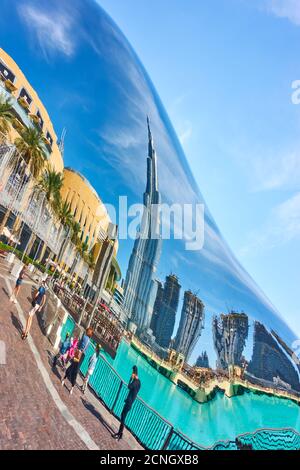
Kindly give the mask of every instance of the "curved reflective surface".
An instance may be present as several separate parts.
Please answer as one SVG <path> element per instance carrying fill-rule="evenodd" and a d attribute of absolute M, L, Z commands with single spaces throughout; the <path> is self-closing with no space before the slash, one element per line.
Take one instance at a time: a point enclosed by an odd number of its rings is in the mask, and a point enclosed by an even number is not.
<path fill-rule="evenodd" d="M 291 394 L 297 397 L 300 392 L 299 365 L 293 352 L 294 335 L 271 303 L 237 260 L 223 238 L 194 179 L 174 129 L 147 73 L 123 34 L 102 9 L 93 1 L 60 2 L 56 0 L 13 5 L 4 1 L 0 32 L 1 43 L 18 64 L 35 87 L 48 110 L 58 134 L 64 126 L 67 130 L 64 149 L 64 164 L 83 174 L 97 191 L 119 228 L 119 249 L 117 258 L 125 281 L 123 309 L 128 320 L 127 326 L 136 338 L 135 348 L 147 356 L 147 351 L 153 350 L 157 359 L 168 362 L 166 375 L 171 379 L 177 374 L 176 383 L 200 403 L 213 398 L 209 384 L 218 383 L 228 396 L 233 396 L 248 387 L 281 395 Z M 55 21 L 64 18 L 60 32 L 50 38 L 49 24 L 41 20 L 48 14 Z M 151 207 L 161 203 L 180 212 L 168 219 L 167 212 L 158 213 Z M 143 215 L 137 224 L 134 219 L 133 204 L 144 204 Z M 15 45 L 13 30 L 24 36 L 23 52 Z M 201 215 L 204 208 L 204 226 Z"/>

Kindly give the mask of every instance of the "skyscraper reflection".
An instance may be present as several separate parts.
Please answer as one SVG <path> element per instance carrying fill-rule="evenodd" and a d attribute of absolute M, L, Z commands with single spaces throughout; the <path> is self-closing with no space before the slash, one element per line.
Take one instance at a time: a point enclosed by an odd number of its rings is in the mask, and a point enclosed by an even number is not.
<path fill-rule="evenodd" d="M 252 358 L 248 366 L 247 371 L 248 375 L 253 379 L 257 379 L 266 386 L 278 386 L 285 389 L 292 389 L 300 392 L 299 377 L 299 372 L 289 356 L 282 346 L 282 341 L 277 335 L 277 339 L 272 333 L 268 331 L 264 325 L 256 321 L 254 325 L 254 345 Z"/>
<path fill-rule="evenodd" d="M 232 312 L 228 314 L 222 314 L 220 318 L 215 317 L 213 320 L 213 336 L 214 346 L 217 353 L 217 368 L 227 370 L 229 365 L 234 365 L 241 366 L 243 361 L 242 355 L 248 335 L 248 316 L 244 313 L 238 313 Z"/>
<path fill-rule="evenodd" d="M 157 285 L 155 281 L 155 274 L 160 257 L 161 251 L 160 221 L 158 214 L 153 213 L 153 205 L 160 204 L 161 199 L 158 187 L 157 162 L 156 152 L 154 147 L 149 118 L 147 118 L 148 132 L 147 182 L 143 200 L 144 206 L 144 210 L 140 228 L 135 241 L 134 246 L 129 262 L 125 283 L 124 306 L 128 313 L 129 318 L 137 325 L 137 335 L 151 335 L 150 325 L 152 316 L 156 293 Z"/>
<path fill-rule="evenodd" d="M 173 274 L 166 277 L 164 288 L 160 287 L 157 294 L 157 319 L 153 333 L 156 339 L 156 343 L 163 348 L 168 348 L 169 346 L 174 329 L 177 310 L 179 302 L 180 288 L 181 288 L 177 276 Z"/>
<path fill-rule="evenodd" d="M 198 340 L 201 335 L 201 331 L 204 327 L 204 304 L 197 296 L 190 291 L 186 291 L 184 294 L 184 298 L 180 322 L 174 343 L 174 349 L 179 353 L 183 354 L 187 362 L 195 346 Z"/>

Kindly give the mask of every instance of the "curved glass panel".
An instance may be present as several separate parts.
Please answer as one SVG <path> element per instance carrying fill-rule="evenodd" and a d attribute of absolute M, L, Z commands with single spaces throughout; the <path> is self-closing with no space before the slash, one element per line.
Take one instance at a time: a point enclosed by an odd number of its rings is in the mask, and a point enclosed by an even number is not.
<path fill-rule="evenodd" d="M 48 111 L 57 133 L 66 128 L 63 159 L 65 168 L 70 166 L 91 184 L 106 206 L 112 221 L 118 225 L 118 250 L 116 258 L 125 282 L 121 300 L 122 322 L 131 333 L 131 345 L 128 339 L 119 346 L 115 359 L 107 358 L 114 368 L 126 381 L 134 363 L 138 363 L 142 384 L 140 398 L 198 445 L 211 446 L 220 439 L 233 439 L 238 434 L 255 431 L 259 427 L 299 427 L 298 409 L 280 398 L 288 396 L 297 400 L 300 396 L 299 366 L 292 347 L 295 336 L 271 303 L 237 260 L 224 239 L 199 190 L 168 116 L 147 73 L 123 34 L 96 2 L 75 0 L 68 2 L 53 0 L 14 5 L 4 1 L 0 32 L 1 42 L 35 88 Z M 59 35 L 43 21 L 44 15 L 63 21 Z M 23 40 L 22 50 L 16 45 L 13 31 L 18 31 Z M 259 395 L 254 392 L 264 392 L 274 396 Z"/>

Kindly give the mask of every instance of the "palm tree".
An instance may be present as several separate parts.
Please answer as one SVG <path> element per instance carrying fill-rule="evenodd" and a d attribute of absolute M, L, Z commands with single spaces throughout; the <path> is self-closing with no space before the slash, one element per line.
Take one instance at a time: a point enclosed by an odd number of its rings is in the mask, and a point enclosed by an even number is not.
<path fill-rule="evenodd" d="M 34 127 L 29 127 L 21 131 L 20 137 L 16 138 L 14 143 L 17 149 L 22 156 L 29 165 L 30 170 L 32 174 L 35 179 L 39 178 L 45 164 L 46 158 L 44 143 L 42 133 Z"/>
<path fill-rule="evenodd" d="M 10 169 L 13 173 L 20 164 L 20 157 L 28 165 L 32 176 L 36 179 L 40 176 L 41 172 L 45 165 L 46 157 L 43 137 L 40 131 L 32 127 L 25 128 L 20 132 L 20 136 L 15 139 L 14 143 L 16 148 L 15 157 L 11 162 Z M 27 205 L 29 196 L 32 188 L 30 184 L 29 184 L 22 197 L 23 205 L 22 211 L 25 210 Z M 1 232 L 6 224 L 11 211 L 7 211 L 0 228 Z M 19 222 L 18 217 L 16 220 L 17 226 Z"/>
<path fill-rule="evenodd" d="M 14 119 L 13 110 L 13 108 L 10 100 L 4 97 L 4 95 L 0 95 L 0 143 L 4 142 L 6 136 L 9 132 L 10 130 L 10 126 Z"/>
<path fill-rule="evenodd" d="M 63 241 L 61 244 L 57 259 L 58 262 L 62 259 L 63 255 L 68 244 L 70 239 L 70 234 L 72 230 L 72 226 L 74 222 L 73 215 L 71 211 L 71 204 L 66 201 L 60 201 L 58 213 L 59 219 L 61 223 L 61 227 L 58 234 L 57 240 L 61 239 L 62 230 L 65 229 L 67 230 L 66 236 L 65 236 Z"/>
<path fill-rule="evenodd" d="M 95 267 L 95 263 L 96 265 L 95 261 L 93 251 L 91 250 L 88 255 L 88 264 L 90 269 L 93 270 Z"/>
<path fill-rule="evenodd" d="M 83 259 L 87 259 L 87 256 L 88 246 L 87 242 L 83 242 L 78 245 L 78 250 Z"/>
<path fill-rule="evenodd" d="M 75 221 L 74 221 L 72 225 L 72 234 L 71 241 L 77 246 L 79 242 L 79 234 L 81 231 L 81 227 L 79 223 Z"/>
<path fill-rule="evenodd" d="M 73 222 L 73 216 L 71 210 L 71 204 L 66 201 L 61 201 L 59 209 L 59 217 L 61 222 L 64 227 L 71 227 Z"/>
<path fill-rule="evenodd" d="M 56 216 L 59 218 L 60 217 L 61 203 L 61 197 L 60 193 L 63 185 L 63 174 L 55 170 L 52 166 L 48 164 L 45 170 L 42 174 L 35 187 L 37 191 L 44 194 L 46 200 Z"/>
<path fill-rule="evenodd" d="M 44 214 L 47 202 L 55 217 L 58 218 L 58 213 L 60 205 L 60 193 L 63 183 L 63 174 L 55 171 L 55 170 L 52 166 L 48 164 L 45 170 L 37 182 L 34 189 L 38 195 L 42 196 L 42 200 L 41 215 Z M 43 248 L 41 252 L 40 259 L 42 259 L 44 255 L 47 245 L 48 236 L 51 228 L 51 223 L 49 225 L 44 242 Z M 33 245 L 35 237 L 35 235 L 32 231 L 32 233 L 23 254 L 30 250 Z"/>
<path fill-rule="evenodd" d="M 0 144 L 4 144 L 6 137 L 10 130 L 10 127 L 14 119 L 13 108 L 10 99 L 7 99 L 2 93 L 0 96 Z M 6 181 L 9 176 L 11 168 L 4 168 L 4 174 L 1 175 L 1 182 L 3 187 L 5 187 Z M 7 210 L 5 215 L 1 223 L 0 229 L 0 233 L 2 233 L 4 227 L 5 227 L 10 214 L 10 210 Z M 13 158 L 9 163 L 13 162 Z"/>

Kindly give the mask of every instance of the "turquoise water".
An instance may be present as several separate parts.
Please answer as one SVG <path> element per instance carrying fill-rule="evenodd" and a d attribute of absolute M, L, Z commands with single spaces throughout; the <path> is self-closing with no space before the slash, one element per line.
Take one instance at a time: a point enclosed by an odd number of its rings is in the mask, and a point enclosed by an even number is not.
<path fill-rule="evenodd" d="M 252 432 L 259 428 L 265 427 L 274 428 L 290 427 L 300 432 L 300 409 L 298 405 L 288 400 L 249 393 L 237 397 L 229 398 L 219 394 L 211 401 L 205 404 L 200 404 L 191 399 L 191 397 L 155 370 L 134 350 L 125 341 L 120 344 L 115 360 L 108 358 L 110 362 L 122 379 L 128 382 L 133 365 L 138 365 L 139 375 L 142 385 L 139 395 L 146 403 L 158 412 L 176 428 L 200 445 L 209 446 L 220 440 L 234 439 L 239 433 Z"/>

